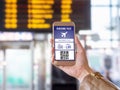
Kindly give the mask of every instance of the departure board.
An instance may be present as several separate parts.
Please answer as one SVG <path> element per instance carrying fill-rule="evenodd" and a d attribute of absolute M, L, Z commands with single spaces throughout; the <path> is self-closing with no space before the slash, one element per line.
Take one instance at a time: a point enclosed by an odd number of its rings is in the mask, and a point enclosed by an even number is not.
<path fill-rule="evenodd" d="M 29 31 L 46 32 L 51 32 L 52 30 L 52 24 L 54 21 L 71 22 L 71 21 L 75 22 L 76 26 L 76 32 L 82 29 L 86 30 L 90 29 L 90 0 L 0 0 L 0 31 Z"/>

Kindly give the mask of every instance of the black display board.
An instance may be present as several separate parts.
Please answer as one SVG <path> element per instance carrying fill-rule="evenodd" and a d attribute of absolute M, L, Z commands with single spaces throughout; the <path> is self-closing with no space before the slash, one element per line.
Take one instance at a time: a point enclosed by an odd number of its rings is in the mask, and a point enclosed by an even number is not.
<path fill-rule="evenodd" d="M 76 26 L 76 32 L 79 30 L 83 29 L 86 30 L 90 29 L 90 0 L 0 0 L 0 31 L 25 31 L 46 32 L 50 32 L 52 31 L 51 28 L 53 22 L 56 21 L 70 22 L 71 21 L 75 22 Z"/>

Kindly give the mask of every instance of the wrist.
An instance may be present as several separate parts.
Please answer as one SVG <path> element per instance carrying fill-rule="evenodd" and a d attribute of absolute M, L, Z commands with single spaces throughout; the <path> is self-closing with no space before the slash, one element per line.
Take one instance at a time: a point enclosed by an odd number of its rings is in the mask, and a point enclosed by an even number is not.
<path fill-rule="evenodd" d="M 77 79 L 79 80 L 80 84 L 86 76 L 92 73 L 94 73 L 94 72 L 91 68 L 87 67 L 89 68 L 86 68 L 83 70 L 82 71 L 78 78 Z"/>

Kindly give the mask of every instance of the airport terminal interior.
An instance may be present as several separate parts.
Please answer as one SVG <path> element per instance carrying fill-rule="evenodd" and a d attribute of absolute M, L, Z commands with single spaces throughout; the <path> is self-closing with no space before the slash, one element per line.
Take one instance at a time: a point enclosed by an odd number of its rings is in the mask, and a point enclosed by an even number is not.
<path fill-rule="evenodd" d="M 52 23 L 55 21 L 69 22 L 71 21 L 75 22 L 76 28 L 76 35 L 78 35 L 79 39 L 87 54 L 89 64 L 94 70 L 99 72 L 107 79 L 119 87 L 120 87 L 120 0 L 0 0 L 0 90 L 78 90 L 78 81 L 74 78 L 69 76 L 59 69 L 55 67 L 51 64 L 51 47 L 50 40 L 52 37 Z"/>

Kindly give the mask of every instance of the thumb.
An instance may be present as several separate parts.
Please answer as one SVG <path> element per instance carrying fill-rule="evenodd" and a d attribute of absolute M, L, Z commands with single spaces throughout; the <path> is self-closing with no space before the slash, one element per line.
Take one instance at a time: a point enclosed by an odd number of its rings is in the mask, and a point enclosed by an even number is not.
<path fill-rule="evenodd" d="M 78 36 L 75 36 L 75 43 L 77 48 L 77 52 L 83 51 L 83 49 L 82 45 L 79 40 Z"/>

